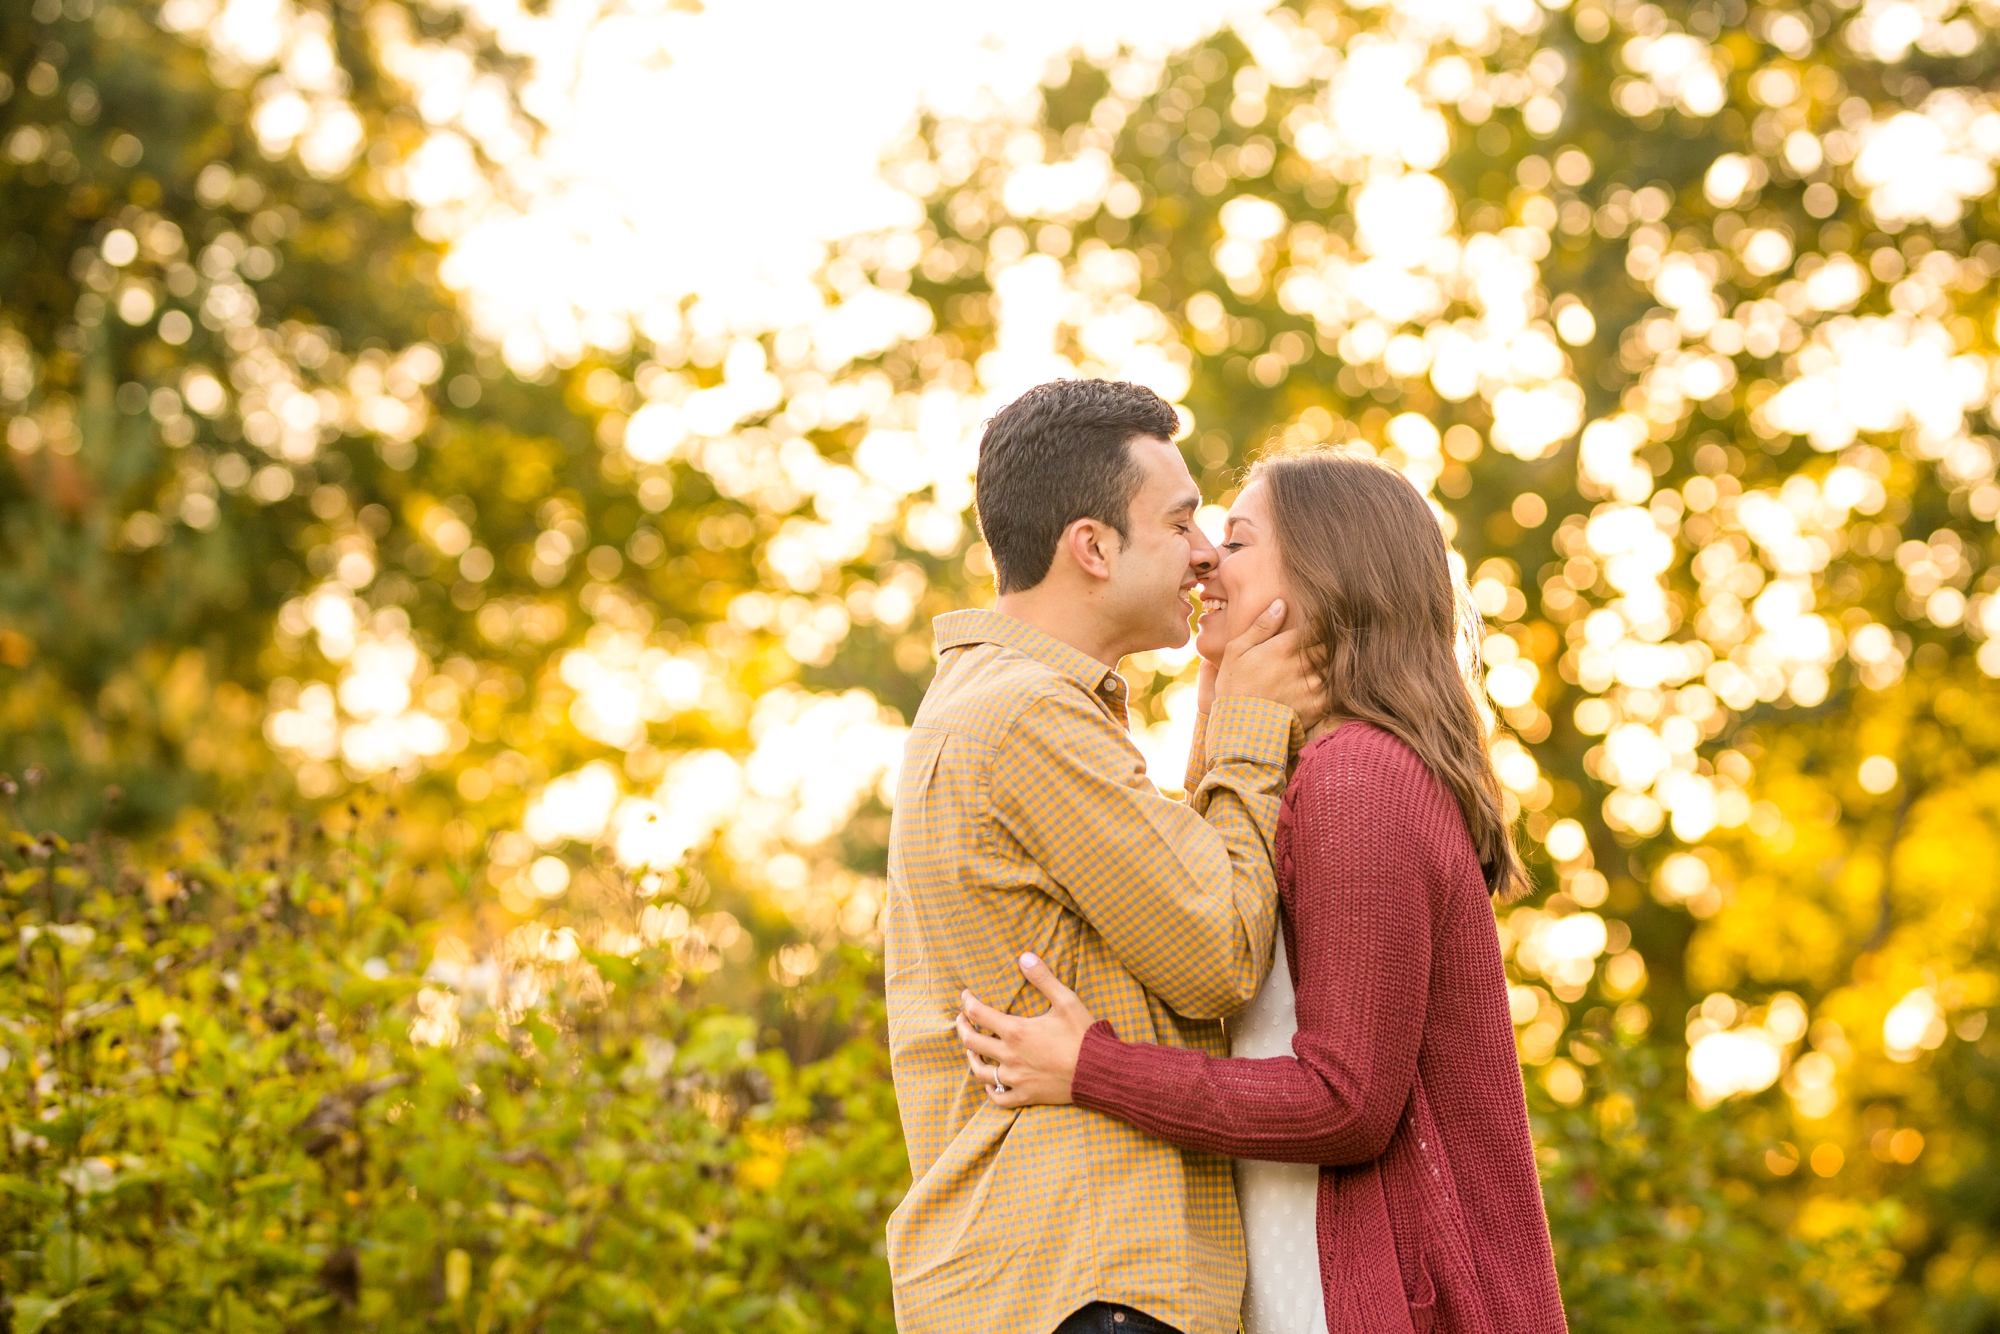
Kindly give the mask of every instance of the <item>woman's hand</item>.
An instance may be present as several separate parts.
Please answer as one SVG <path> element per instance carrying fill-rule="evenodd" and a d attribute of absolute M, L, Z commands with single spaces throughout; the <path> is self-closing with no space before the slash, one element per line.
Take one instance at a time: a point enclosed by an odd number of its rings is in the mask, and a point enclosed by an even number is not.
<path fill-rule="evenodd" d="M 992 1103 L 1003 1108 L 1072 1103 L 1071 1085 L 1083 1038 L 1093 1020 L 1075 993 L 1061 983 L 1036 955 L 1024 953 L 1019 962 L 1024 975 L 1050 1001 L 1050 1011 L 1034 1018 L 1018 1018 L 987 1006 L 969 992 L 962 993 L 962 1010 L 955 1023 L 974 1078 L 987 1087 Z"/>

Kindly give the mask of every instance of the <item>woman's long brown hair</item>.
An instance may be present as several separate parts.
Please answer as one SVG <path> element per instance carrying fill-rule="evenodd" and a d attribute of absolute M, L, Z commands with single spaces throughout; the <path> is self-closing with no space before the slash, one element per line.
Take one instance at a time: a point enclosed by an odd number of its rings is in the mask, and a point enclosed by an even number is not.
<path fill-rule="evenodd" d="M 1476 697 L 1480 616 L 1452 572 L 1446 541 L 1435 515 L 1413 486 L 1397 470 L 1365 454 L 1323 447 L 1265 457 L 1249 475 L 1267 486 L 1280 556 L 1315 664 L 1326 684 L 1330 716 L 1364 721 L 1391 733 L 1408 745 L 1453 795 L 1462 811 L 1489 890 L 1505 902 L 1532 888 L 1513 841 Z"/>

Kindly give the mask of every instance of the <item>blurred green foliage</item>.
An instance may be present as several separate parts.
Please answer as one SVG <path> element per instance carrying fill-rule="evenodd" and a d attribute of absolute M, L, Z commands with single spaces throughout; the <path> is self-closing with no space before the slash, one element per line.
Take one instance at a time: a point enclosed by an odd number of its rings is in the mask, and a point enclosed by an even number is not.
<path fill-rule="evenodd" d="M 1802 1216 L 1794 1200 L 1768 1191 L 1764 1118 L 1693 1109 L 1677 1094 L 1684 1075 L 1674 1056 L 1585 1031 L 1570 1049 L 1593 1063 L 1587 1099 L 1566 1107 L 1531 1083 L 1530 1098 L 1564 1298 L 1574 1327 L 1631 1332 L 1676 1329 L 1763 1331 L 1864 1329 L 1903 1266 L 1892 1241 L 1906 1214 L 1892 1199 L 1814 1201 Z"/>

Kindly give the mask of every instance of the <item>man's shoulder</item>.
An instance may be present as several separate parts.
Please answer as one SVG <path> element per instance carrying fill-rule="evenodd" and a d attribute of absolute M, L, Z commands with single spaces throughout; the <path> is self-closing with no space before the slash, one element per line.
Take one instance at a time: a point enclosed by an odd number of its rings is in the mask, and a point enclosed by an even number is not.
<path fill-rule="evenodd" d="M 1029 712 L 1046 701 L 1061 703 L 1072 698 L 1087 705 L 1085 693 L 1070 676 L 1028 654 L 1004 644 L 983 642 L 948 650 L 917 714 L 914 725 L 969 735 L 995 745 Z"/>

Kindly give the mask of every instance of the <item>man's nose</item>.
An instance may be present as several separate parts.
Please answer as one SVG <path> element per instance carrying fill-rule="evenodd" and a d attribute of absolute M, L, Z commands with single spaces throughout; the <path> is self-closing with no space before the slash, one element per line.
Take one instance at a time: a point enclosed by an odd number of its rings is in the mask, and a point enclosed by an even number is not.
<path fill-rule="evenodd" d="M 1206 533 L 1194 526 L 1190 538 L 1190 567 L 1199 577 L 1205 577 L 1216 569 L 1220 562 L 1220 554 Z"/>

